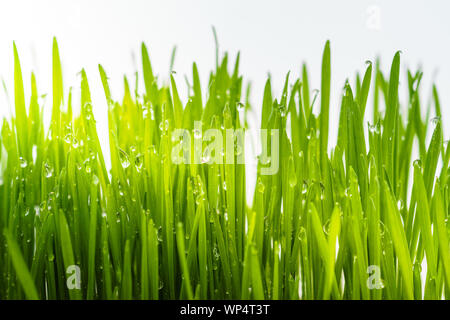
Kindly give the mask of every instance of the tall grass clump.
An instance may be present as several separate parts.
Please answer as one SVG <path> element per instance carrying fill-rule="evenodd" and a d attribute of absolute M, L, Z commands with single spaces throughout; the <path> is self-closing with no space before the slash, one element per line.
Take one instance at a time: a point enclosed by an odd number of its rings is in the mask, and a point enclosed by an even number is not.
<path fill-rule="evenodd" d="M 153 72 L 146 47 L 142 45 L 142 74 L 145 86 L 143 92 L 131 89 L 128 79 L 124 79 L 124 96 L 119 102 L 112 98 L 105 69 L 98 66 L 108 107 L 108 137 L 98 137 L 87 75 L 81 70 L 81 106 L 73 106 L 71 92 L 64 91 L 58 46 L 54 40 L 52 104 L 49 130 L 44 129 L 44 111 L 39 102 L 35 76 L 31 74 L 31 96 L 26 101 L 18 53 L 14 45 L 14 116 L 2 121 L 0 143 L 0 299 L 446 299 L 450 299 L 449 188 L 450 147 L 444 141 L 438 90 L 433 86 L 433 101 L 425 107 L 420 94 L 421 72 L 407 72 L 408 100 L 402 105 L 399 98 L 400 54 L 396 52 L 388 76 L 381 73 L 379 63 L 368 64 L 364 74 L 358 77 L 354 87 L 346 82 L 339 105 L 330 105 L 330 44 L 326 43 L 323 55 L 320 92 L 310 90 L 307 67 L 303 65 L 300 78 L 291 81 L 288 73 L 282 93 L 275 99 L 268 78 L 261 105 L 260 128 L 279 133 L 279 170 L 273 174 L 262 174 L 272 161 L 260 156 L 253 204 L 247 205 L 245 164 L 225 161 L 225 156 L 235 160 L 245 152 L 241 148 L 215 151 L 214 157 L 222 162 L 174 163 L 171 155 L 174 145 L 173 130 L 182 128 L 194 133 L 188 137 L 195 144 L 205 131 L 212 128 L 224 133 L 229 129 L 246 128 L 246 116 L 251 107 L 239 70 L 239 54 L 230 73 L 227 54 L 210 74 L 206 94 L 202 91 L 197 66 L 193 64 L 187 104 L 181 101 L 173 75 L 164 86 Z M 330 108 L 339 110 L 337 142 L 329 153 Z M 274 147 L 271 139 L 261 139 L 262 150 L 268 155 Z M 109 152 L 102 152 L 100 139 L 109 143 Z M 104 154 L 110 154 L 110 161 L 106 161 Z"/>

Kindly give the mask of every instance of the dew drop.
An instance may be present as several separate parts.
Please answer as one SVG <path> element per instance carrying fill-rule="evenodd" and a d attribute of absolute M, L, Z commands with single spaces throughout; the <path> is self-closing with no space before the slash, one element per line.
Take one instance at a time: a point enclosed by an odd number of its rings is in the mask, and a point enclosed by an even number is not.
<path fill-rule="evenodd" d="M 22 157 L 19 158 L 20 166 L 22 168 L 26 168 L 28 165 L 27 161 Z"/>
<path fill-rule="evenodd" d="M 441 117 L 439 116 L 435 116 L 437 117 L 434 117 L 430 120 L 432 124 L 433 123 L 435 125 L 436 125 L 441 121 Z"/>
<path fill-rule="evenodd" d="M 119 156 L 121 164 L 124 169 L 128 168 L 130 164 L 130 161 L 128 156 L 124 151 L 120 149 Z"/>
<path fill-rule="evenodd" d="M 44 165 L 45 172 L 45 176 L 48 178 L 52 177 L 54 169 L 53 168 L 50 164 L 46 161 Z"/>
<path fill-rule="evenodd" d="M 79 142 L 74 136 L 72 139 L 72 147 L 76 149 L 79 147 Z"/>
<path fill-rule="evenodd" d="M 194 134 L 194 138 L 199 139 L 202 137 L 202 134 L 200 130 L 199 129 L 195 129 L 193 130 Z"/>
<path fill-rule="evenodd" d="M 72 135 L 73 134 L 69 133 L 65 135 L 64 140 L 66 143 L 71 144 L 72 142 Z"/>

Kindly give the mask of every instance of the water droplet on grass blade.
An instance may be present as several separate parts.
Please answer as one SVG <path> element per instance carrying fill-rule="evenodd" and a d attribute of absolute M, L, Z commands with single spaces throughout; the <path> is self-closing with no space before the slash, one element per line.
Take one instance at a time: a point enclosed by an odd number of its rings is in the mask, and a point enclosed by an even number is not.
<path fill-rule="evenodd" d="M 66 143 L 71 144 L 72 142 L 72 135 L 73 134 L 69 133 L 65 135 L 64 140 Z"/>
<path fill-rule="evenodd" d="M 262 165 L 270 165 L 271 161 L 271 158 L 267 156 L 261 155 L 263 156 L 259 156 L 259 161 L 260 161 Z"/>
<path fill-rule="evenodd" d="M 79 142 L 74 136 L 72 139 L 72 146 L 75 150 L 76 149 L 79 147 Z"/>
<path fill-rule="evenodd" d="M 374 125 L 368 123 L 368 126 L 370 133 L 377 134 L 381 133 L 380 132 L 380 128 L 379 125 L 375 124 L 372 124 Z"/>
<path fill-rule="evenodd" d="M 201 163 L 204 164 L 205 164 L 209 163 L 211 158 L 210 157 L 209 151 L 208 153 L 204 155 L 201 159 Z"/>
<path fill-rule="evenodd" d="M 144 157 L 142 154 L 138 154 L 137 156 L 136 154 L 135 161 L 135 165 L 138 171 L 141 171 L 142 167 L 143 167 Z"/>
<path fill-rule="evenodd" d="M 421 170 L 422 168 L 422 163 L 421 159 L 416 159 L 415 161 L 414 159 L 413 165 L 416 166 L 418 166 Z"/>
<path fill-rule="evenodd" d="M 213 255 L 216 260 L 219 260 L 220 256 L 219 250 L 218 249 L 216 245 L 213 249 Z"/>
<path fill-rule="evenodd" d="M 123 168 L 125 169 L 129 167 L 130 163 L 129 157 L 128 156 L 124 150 L 119 149 L 120 152 L 119 153 L 120 162 L 121 162 Z"/>
<path fill-rule="evenodd" d="M 159 242 L 162 242 L 163 240 L 162 227 L 160 226 L 157 231 L 157 238 Z"/>
<path fill-rule="evenodd" d="M 243 149 L 241 145 L 238 143 L 235 147 L 235 152 L 236 156 L 240 156 L 242 153 L 242 149 Z"/>
<path fill-rule="evenodd" d="M 434 117 L 430 120 L 432 124 L 436 125 L 441 121 L 441 117 L 439 116 L 435 116 L 437 117 Z"/>
<path fill-rule="evenodd" d="M 85 169 L 86 173 L 90 174 L 92 170 L 91 166 L 89 161 L 85 161 Z"/>
<path fill-rule="evenodd" d="M 305 195 L 306 195 L 306 194 L 308 190 L 308 184 L 306 180 L 303 181 L 302 190 L 302 194 Z"/>
<path fill-rule="evenodd" d="M 202 134 L 200 130 L 199 129 L 195 129 L 193 130 L 194 136 L 194 138 L 199 139 L 202 137 Z"/>
<path fill-rule="evenodd" d="M 45 174 L 46 177 L 48 178 L 52 177 L 54 170 L 52 166 L 46 161 L 44 164 Z"/>
<path fill-rule="evenodd" d="M 323 232 L 327 235 L 329 234 L 331 221 L 330 219 L 327 219 L 324 225 L 323 226 Z"/>
<path fill-rule="evenodd" d="M 26 168 L 28 165 L 27 161 L 22 157 L 19 158 L 20 166 L 22 168 Z"/>
<path fill-rule="evenodd" d="M 402 211 L 404 208 L 404 204 L 403 199 L 402 201 L 401 199 L 397 201 L 397 206 L 399 211 Z"/>

